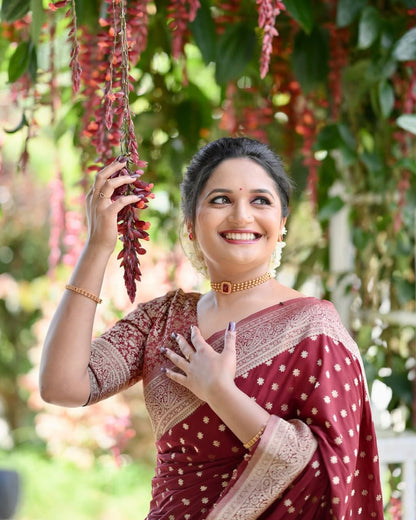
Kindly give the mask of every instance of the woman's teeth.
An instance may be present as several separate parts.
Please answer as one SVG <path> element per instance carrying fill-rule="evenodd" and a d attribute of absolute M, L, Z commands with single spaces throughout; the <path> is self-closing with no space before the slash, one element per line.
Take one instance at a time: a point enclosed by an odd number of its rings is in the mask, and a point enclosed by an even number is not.
<path fill-rule="evenodd" d="M 231 240 L 239 240 L 246 241 L 255 240 L 257 236 L 253 233 L 227 233 L 224 235 L 226 239 Z"/>

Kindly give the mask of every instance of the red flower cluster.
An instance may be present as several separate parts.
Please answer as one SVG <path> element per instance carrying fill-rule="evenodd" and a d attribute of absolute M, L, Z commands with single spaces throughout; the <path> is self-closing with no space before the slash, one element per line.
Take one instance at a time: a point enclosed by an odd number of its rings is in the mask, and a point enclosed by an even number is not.
<path fill-rule="evenodd" d="M 268 71 L 273 47 L 273 38 L 279 34 L 275 26 L 276 18 L 280 13 L 286 9 L 282 1 L 276 0 L 257 0 L 259 18 L 258 19 L 258 24 L 260 29 L 263 29 L 262 53 L 260 63 L 260 74 L 261 78 L 265 77 Z"/>
<path fill-rule="evenodd" d="M 113 159 L 115 149 L 120 148 L 122 153 L 128 157 L 128 165 L 119 174 L 142 175 L 146 164 L 140 160 L 129 101 L 129 93 L 133 88 L 133 79 L 129 75 L 130 63 L 139 61 L 141 51 L 146 47 L 147 33 L 147 2 L 140 2 L 127 8 L 127 0 L 105 0 L 105 10 L 100 22 L 101 30 L 94 36 L 85 27 L 81 27 L 82 34 L 78 41 L 75 5 L 74 0 L 64 0 L 50 4 L 51 10 L 72 5 L 66 14 L 70 19 L 69 40 L 72 48 L 70 64 L 73 72 L 73 87 L 75 92 L 79 91 L 85 106 L 82 135 L 91 143 L 97 154 L 96 163 L 88 168 L 88 172 L 97 171 Z M 140 240 L 148 240 L 148 223 L 139 219 L 136 213 L 136 208 L 129 206 L 121 211 L 118 216 L 118 230 L 123 246 L 119 256 L 122 260 L 121 264 L 124 269 L 124 278 L 128 294 L 132 303 L 136 293 L 136 280 L 141 280 L 138 255 L 146 253 L 140 244 Z M 153 197 L 151 190 L 153 185 L 137 180 L 133 188 L 126 188 L 126 194 L 140 192 L 141 198 L 137 207 L 144 210 L 149 199 Z"/>
<path fill-rule="evenodd" d="M 172 55 L 176 60 L 183 53 L 184 45 L 185 45 L 188 32 L 188 23 L 194 21 L 200 5 L 199 0 L 171 0 L 171 1 L 168 7 L 168 25 L 169 25 L 173 36 L 172 47 Z"/>

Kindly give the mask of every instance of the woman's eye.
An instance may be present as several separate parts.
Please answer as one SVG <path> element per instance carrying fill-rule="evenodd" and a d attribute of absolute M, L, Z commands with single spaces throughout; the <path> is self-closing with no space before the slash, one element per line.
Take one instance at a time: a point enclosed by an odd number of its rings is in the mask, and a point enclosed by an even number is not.
<path fill-rule="evenodd" d="M 227 196 L 221 195 L 222 196 L 218 196 L 212 199 L 211 199 L 210 203 L 215 204 L 226 204 L 230 202 L 230 200 Z"/>
<path fill-rule="evenodd" d="M 256 197 L 252 202 L 256 204 L 263 205 L 270 205 L 271 203 L 269 199 L 265 197 Z"/>

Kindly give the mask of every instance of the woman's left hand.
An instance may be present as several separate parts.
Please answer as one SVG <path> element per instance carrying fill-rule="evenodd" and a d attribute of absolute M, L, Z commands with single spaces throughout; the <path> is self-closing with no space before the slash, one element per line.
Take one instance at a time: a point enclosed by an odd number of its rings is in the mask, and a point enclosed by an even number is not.
<path fill-rule="evenodd" d="M 219 392 L 228 385 L 233 385 L 236 371 L 236 352 L 235 348 L 236 334 L 234 328 L 234 323 L 225 331 L 224 342 L 224 347 L 221 353 L 217 353 L 203 338 L 198 328 L 193 325 L 191 335 L 191 344 L 187 342 L 182 335 L 174 335 L 183 356 L 177 354 L 168 348 L 162 347 L 161 351 L 180 371 L 164 368 L 167 376 L 174 381 L 186 387 L 200 399 L 208 403 L 217 397 Z"/>

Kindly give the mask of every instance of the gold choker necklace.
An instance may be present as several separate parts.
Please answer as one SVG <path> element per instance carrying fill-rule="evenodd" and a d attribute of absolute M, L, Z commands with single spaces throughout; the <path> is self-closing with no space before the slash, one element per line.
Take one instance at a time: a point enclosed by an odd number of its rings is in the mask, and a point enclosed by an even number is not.
<path fill-rule="evenodd" d="M 269 271 L 261 276 L 247 281 L 237 283 L 233 283 L 228 281 L 218 282 L 211 282 L 211 287 L 213 290 L 222 294 L 229 294 L 235 292 L 244 290 L 249 289 L 264 283 L 272 277 Z"/>

